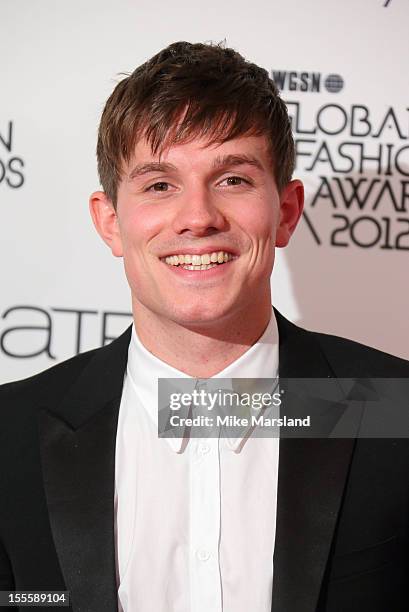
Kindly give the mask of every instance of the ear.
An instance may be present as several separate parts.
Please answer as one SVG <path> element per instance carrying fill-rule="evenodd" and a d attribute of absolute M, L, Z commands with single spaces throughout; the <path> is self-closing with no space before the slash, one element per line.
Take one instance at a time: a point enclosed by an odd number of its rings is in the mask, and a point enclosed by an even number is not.
<path fill-rule="evenodd" d="M 94 226 L 101 237 L 110 248 L 114 256 L 119 257 L 123 256 L 122 244 L 119 230 L 117 214 L 111 200 L 107 197 L 105 193 L 101 191 L 97 191 L 90 195 L 89 203 L 89 207 Z"/>
<path fill-rule="evenodd" d="M 280 208 L 279 221 L 276 233 L 276 247 L 285 247 L 288 243 L 292 234 L 294 231 L 301 216 L 304 203 L 304 189 L 301 180 L 291 180 L 282 191 L 280 197 Z"/>

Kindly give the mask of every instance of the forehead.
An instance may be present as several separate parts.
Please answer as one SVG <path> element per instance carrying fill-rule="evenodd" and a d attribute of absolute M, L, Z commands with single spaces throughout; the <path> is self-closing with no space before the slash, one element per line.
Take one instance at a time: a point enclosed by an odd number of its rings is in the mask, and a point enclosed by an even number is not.
<path fill-rule="evenodd" d="M 223 143 L 217 142 L 213 143 L 206 138 L 200 137 L 190 139 L 186 142 L 172 144 L 155 153 L 145 137 L 140 138 L 137 142 L 129 162 L 125 164 L 125 170 L 127 174 L 137 165 L 152 162 L 168 162 L 180 168 L 196 166 L 211 167 L 218 159 L 236 156 L 252 158 L 256 159 L 264 170 L 272 170 L 272 162 L 268 139 L 264 135 L 256 136 L 244 136 L 230 139 Z"/>

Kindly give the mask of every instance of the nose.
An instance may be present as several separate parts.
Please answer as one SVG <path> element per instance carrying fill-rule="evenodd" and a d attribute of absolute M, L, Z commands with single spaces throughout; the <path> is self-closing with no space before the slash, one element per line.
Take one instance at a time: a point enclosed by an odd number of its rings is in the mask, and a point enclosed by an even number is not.
<path fill-rule="evenodd" d="M 209 235 L 223 230 L 226 224 L 226 220 L 224 215 L 217 204 L 217 198 L 213 195 L 204 187 L 196 187 L 185 191 L 181 199 L 173 221 L 173 228 L 175 232 L 179 234 L 188 233 L 199 236 Z"/>

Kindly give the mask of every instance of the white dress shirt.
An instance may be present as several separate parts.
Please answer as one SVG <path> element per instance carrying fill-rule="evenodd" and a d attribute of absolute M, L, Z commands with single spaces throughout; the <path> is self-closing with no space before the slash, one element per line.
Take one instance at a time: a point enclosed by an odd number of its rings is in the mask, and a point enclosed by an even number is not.
<path fill-rule="evenodd" d="M 251 436 L 243 439 L 214 438 L 166 439 L 157 437 L 157 392 L 158 378 L 184 378 L 196 383 L 195 379 L 163 362 L 148 351 L 142 344 L 133 328 L 120 408 L 116 444 L 115 491 L 115 529 L 119 610 L 128 612 L 270 612 L 273 575 L 273 556 L 275 536 L 279 443 L 278 438 L 255 438 Z M 234 362 L 212 378 L 276 378 L 278 374 L 278 330 L 273 310 L 270 322 L 260 339 Z"/>

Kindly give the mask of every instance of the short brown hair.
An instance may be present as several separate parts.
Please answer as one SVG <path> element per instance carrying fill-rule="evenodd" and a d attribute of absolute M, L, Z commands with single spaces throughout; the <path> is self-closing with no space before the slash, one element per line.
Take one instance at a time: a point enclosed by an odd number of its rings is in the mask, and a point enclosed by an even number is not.
<path fill-rule="evenodd" d="M 134 72 L 118 83 L 105 105 L 100 123 L 97 148 L 98 170 L 102 188 L 116 207 L 117 189 L 121 179 L 123 162 L 129 162 L 138 138 L 145 136 L 154 154 L 173 144 L 192 140 L 196 137 L 209 137 L 209 143 L 223 142 L 242 135 L 266 135 L 269 142 L 277 187 L 280 191 L 291 179 L 294 168 L 294 144 L 287 109 L 278 92 L 277 88 L 265 69 L 247 61 L 237 52 L 223 45 L 177 42 L 168 46 L 138 68 Z"/>

